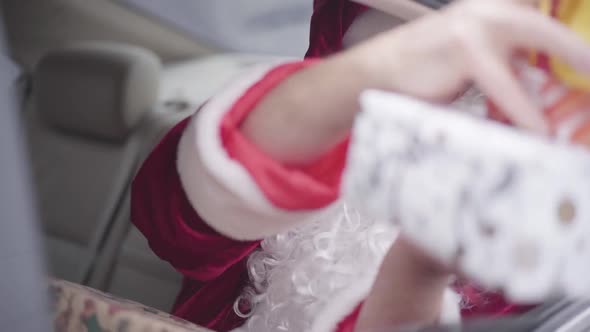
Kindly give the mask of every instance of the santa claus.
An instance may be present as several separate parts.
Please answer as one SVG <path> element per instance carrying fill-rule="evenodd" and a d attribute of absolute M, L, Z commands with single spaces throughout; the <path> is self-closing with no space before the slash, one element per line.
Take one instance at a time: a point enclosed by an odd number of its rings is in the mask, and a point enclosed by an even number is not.
<path fill-rule="evenodd" d="M 359 96 L 365 89 L 379 89 L 431 102 L 449 102 L 473 83 L 494 100 L 505 115 L 522 128 L 539 132 L 547 131 L 545 120 L 514 77 L 508 64 L 518 50 L 532 48 L 551 53 L 588 72 L 590 48 L 572 33 L 535 10 L 527 0 L 487 1 L 459 1 L 436 13 L 412 1 L 394 0 L 315 0 L 311 28 L 310 47 L 305 60 L 268 63 L 253 69 L 210 99 L 199 111 L 173 128 L 146 160 L 133 183 L 132 221 L 147 238 L 153 251 L 185 276 L 173 314 L 218 331 L 366 331 L 417 322 L 455 322 L 462 316 L 516 312 L 526 308 L 508 305 L 498 294 L 484 293 L 471 286 L 460 286 L 452 277 L 453 269 L 423 253 L 391 222 L 371 218 L 356 211 L 341 197 L 340 186 L 350 144 L 350 132 L 359 108 Z M 397 28 L 404 18 L 418 19 Z"/>

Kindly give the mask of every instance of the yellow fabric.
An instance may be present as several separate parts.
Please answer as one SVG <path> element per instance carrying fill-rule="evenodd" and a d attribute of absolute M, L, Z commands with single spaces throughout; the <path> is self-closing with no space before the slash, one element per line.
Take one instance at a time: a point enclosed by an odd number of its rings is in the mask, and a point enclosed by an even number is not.
<path fill-rule="evenodd" d="M 575 31 L 587 41 L 590 43 L 590 0 L 542 0 L 541 4 L 541 8 L 545 13 L 550 14 L 554 10 L 557 19 Z M 573 87 L 590 91 L 590 77 L 576 73 L 573 69 L 559 60 L 560 59 L 550 58 L 550 70 L 561 80 Z M 551 6 L 558 6 L 553 8 Z"/>

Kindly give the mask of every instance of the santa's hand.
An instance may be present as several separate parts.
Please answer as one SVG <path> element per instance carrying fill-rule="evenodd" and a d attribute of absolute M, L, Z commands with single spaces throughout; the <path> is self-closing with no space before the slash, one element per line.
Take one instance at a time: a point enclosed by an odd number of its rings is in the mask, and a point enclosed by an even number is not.
<path fill-rule="evenodd" d="M 359 64 L 364 64 L 372 78 L 378 77 L 382 80 L 376 83 L 376 87 L 400 92 L 409 95 L 433 101 L 439 101 L 454 97 L 468 84 L 474 83 L 499 106 L 514 123 L 523 127 L 545 132 L 546 126 L 541 112 L 529 99 L 510 68 L 516 53 L 523 50 L 533 49 L 559 57 L 580 71 L 590 73 L 590 49 L 584 41 L 559 23 L 542 14 L 532 6 L 539 1 L 529 0 L 504 0 L 500 1 L 472 0 L 468 1 L 458 1 L 436 14 L 426 16 L 398 29 L 384 33 L 354 50 L 351 55 Z"/>

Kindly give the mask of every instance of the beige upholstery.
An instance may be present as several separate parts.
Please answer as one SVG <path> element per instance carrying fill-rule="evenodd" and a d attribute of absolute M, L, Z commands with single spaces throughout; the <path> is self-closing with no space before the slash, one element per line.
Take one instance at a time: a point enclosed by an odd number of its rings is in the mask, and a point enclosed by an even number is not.
<path fill-rule="evenodd" d="M 149 248 L 145 239 L 130 223 L 129 191 L 127 191 L 113 222 L 113 227 L 106 238 L 101 251 L 96 260 L 88 284 L 92 287 L 166 311 L 170 310 L 181 285 L 181 276 L 167 263 L 159 259 Z M 136 150 L 140 161 L 136 164 L 137 168 L 164 135 L 176 124 L 193 113 L 197 106 L 181 103 L 177 101 L 166 107 L 162 101 L 143 123 L 140 130 L 141 146 Z M 180 108 L 180 104 L 185 106 Z"/>
<path fill-rule="evenodd" d="M 81 283 L 87 278 L 96 255 L 116 215 L 138 162 L 141 138 L 133 129 L 148 113 L 153 105 L 157 82 L 142 82 L 157 79 L 158 65 L 153 55 L 141 49 L 131 49 L 122 45 L 95 45 L 75 50 L 61 51 L 48 55 L 46 61 L 42 61 L 35 75 L 34 100 L 25 115 L 38 201 L 45 232 L 50 271 L 54 276 Z M 148 74 L 138 74 L 137 67 Z M 123 88 L 116 91 L 112 86 Z M 148 91 L 138 91 L 142 87 Z"/>
<path fill-rule="evenodd" d="M 41 121 L 33 109 L 27 116 L 27 122 L 31 155 L 41 217 L 48 241 L 50 268 L 55 275 L 70 280 L 80 282 L 84 279 L 95 252 L 99 247 L 104 234 L 117 209 L 118 204 L 131 176 L 135 161 L 127 152 L 136 149 L 134 140 L 120 145 L 94 141 L 81 138 L 77 139 L 56 131 Z"/>
<path fill-rule="evenodd" d="M 118 261 L 113 272 L 112 279 L 106 291 L 122 297 L 129 298 L 149 306 L 162 310 L 167 311 L 171 310 L 180 287 L 182 279 L 180 274 L 167 263 L 162 261 L 152 253 L 145 238 L 141 235 L 137 229 L 132 228 L 129 233 L 122 246 Z M 146 293 L 146 289 L 151 290 Z"/>
<path fill-rule="evenodd" d="M 50 53 L 41 59 L 35 71 L 34 88 L 36 92 L 37 109 L 45 121 L 65 131 L 103 140 L 124 141 L 150 108 L 154 106 L 158 92 L 160 69 L 160 63 L 155 55 L 133 46 L 111 43 L 85 43 L 76 45 Z"/>
<path fill-rule="evenodd" d="M 213 94 L 227 85 L 231 80 L 242 72 L 258 64 L 293 59 L 284 57 L 248 54 L 232 54 L 230 53 L 203 58 L 166 65 L 163 70 L 159 100 L 163 101 L 167 101 L 179 99 L 186 101 L 194 105 L 198 105 L 204 102 Z"/>
<path fill-rule="evenodd" d="M 59 0 L 43 1 L 2 0 L 0 4 L 5 13 L 8 42 L 11 48 L 11 55 L 25 70 L 30 71 L 42 56 L 56 47 L 60 47 L 69 43 L 90 40 L 116 41 L 140 46 L 153 51 L 166 62 L 194 58 L 213 53 L 213 49 L 185 34 L 181 31 L 145 15 L 136 9 L 130 9 L 121 1 L 108 0 L 104 1 Z"/>

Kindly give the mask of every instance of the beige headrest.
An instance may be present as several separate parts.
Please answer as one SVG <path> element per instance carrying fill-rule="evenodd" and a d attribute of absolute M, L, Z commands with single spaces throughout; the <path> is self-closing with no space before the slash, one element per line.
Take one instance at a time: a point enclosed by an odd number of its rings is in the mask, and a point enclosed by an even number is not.
<path fill-rule="evenodd" d="M 159 59 L 150 51 L 137 47 L 122 44 L 103 42 L 92 42 L 79 44 L 49 53 L 40 60 L 34 75 L 34 91 L 36 98 L 37 109 L 44 120 L 61 129 L 74 133 L 95 138 L 118 141 L 125 139 L 131 131 L 156 102 L 159 86 L 159 78 L 161 66 Z"/>

